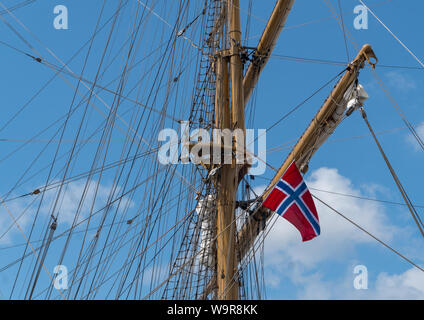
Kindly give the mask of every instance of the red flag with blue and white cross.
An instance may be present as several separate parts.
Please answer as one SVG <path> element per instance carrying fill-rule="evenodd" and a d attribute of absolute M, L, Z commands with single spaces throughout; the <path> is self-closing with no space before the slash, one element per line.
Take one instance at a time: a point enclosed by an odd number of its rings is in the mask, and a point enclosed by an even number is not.
<path fill-rule="evenodd" d="M 294 161 L 291 164 L 274 187 L 265 200 L 262 205 L 267 208 L 279 214 L 295 226 L 301 234 L 303 241 L 311 240 L 320 234 L 320 226 L 317 211 L 311 194 L 308 189 Z"/>

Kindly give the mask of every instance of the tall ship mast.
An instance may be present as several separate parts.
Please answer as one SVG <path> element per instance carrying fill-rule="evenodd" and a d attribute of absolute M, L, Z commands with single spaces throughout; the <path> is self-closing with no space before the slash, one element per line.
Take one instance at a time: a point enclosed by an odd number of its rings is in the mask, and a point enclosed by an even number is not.
<path fill-rule="evenodd" d="M 0 133 L 11 129 L 24 111 L 35 117 L 29 108 L 53 81 L 59 81 L 66 89 L 60 109 L 45 113 L 48 125 L 38 128 L 29 140 L 6 150 L 0 161 L 9 164 L 20 151 L 19 176 L 14 176 L 12 185 L 1 194 L 2 214 L 10 217 L 9 226 L 0 236 L 5 237 L 12 232 L 21 235 L 22 244 L 0 248 L 9 255 L 1 259 L 0 272 L 8 275 L 7 290 L 1 289 L 2 297 L 8 299 L 187 299 L 210 300 L 265 299 L 264 248 L 265 239 L 279 213 L 264 204 L 292 165 L 305 175 L 314 156 L 338 127 L 354 113 L 362 116 L 395 183 L 415 223 L 424 237 L 421 219 L 373 130 L 364 108 L 368 95 L 360 81 L 361 70 L 374 72 L 379 59 L 370 44 L 356 45 L 353 59 L 340 64 L 340 72 L 310 97 L 324 91 L 326 98 L 308 125 L 290 148 L 287 157 L 275 168 L 250 147 L 263 142 L 264 133 L 258 132 L 252 141 L 249 131 L 254 119 L 255 91 L 268 64 L 296 0 L 277 0 L 263 30 L 255 30 L 257 44 L 249 47 L 252 1 L 229 0 L 173 1 L 160 5 L 159 1 L 121 0 L 116 2 L 99 1 L 97 20 L 82 46 L 66 61 L 19 19 L 19 10 L 34 3 L 25 1 L 19 5 L 3 8 L 2 21 L 14 37 L 20 41 L 18 46 L 2 41 L 5 48 L 28 63 L 28 70 L 47 70 L 51 78 L 41 78 L 46 82 L 1 125 Z M 272 177 L 261 190 L 253 188 L 255 176 L 252 172 L 255 161 L 274 171 Z M 315 204 L 328 205 L 313 194 Z M 334 15 L 344 29 L 342 16 Z M 413 125 L 406 121 L 407 127 L 414 133 Z M 43 144 L 42 148 L 32 146 L 38 141 Z M 300 105 L 289 111 L 287 116 L 298 109 Z M 265 112 L 261 105 L 257 112 Z"/>

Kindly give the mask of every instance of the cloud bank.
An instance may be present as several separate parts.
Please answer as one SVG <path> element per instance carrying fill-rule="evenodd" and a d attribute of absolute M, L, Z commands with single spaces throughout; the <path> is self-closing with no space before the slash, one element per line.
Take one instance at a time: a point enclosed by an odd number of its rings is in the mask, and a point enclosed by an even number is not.
<path fill-rule="evenodd" d="M 354 290 L 353 285 L 353 265 L 350 257 L 361 248 L 376 248 L 380 245 L 373 239 L 335 213 L 327 207 L 315 200 L 319 215 L 321 227 L 321 235 L 311 241 L 302 243 L 299 232 L 286 220 L 279 218 L 271 230 L 265 242 L 265 275 L 267 285 L 274 289 L 278 288 L 288 281 L 297 289 L 297 297 L 303 299 L 404 299 L 424 298 L 424 273 L 417 269 L 411 269 L 399 274 L 389 274 L 382 272 L 375 277 L 369 290 Z M 330 205 L 380 239 L 388 243 L 392 242 L 395 235 L 399 235 L 405 233 L 403 229 L 392 224 L 387 217 L 384 206 L 379 203 L 347 197 L 342 197 L 327 193 L 311 190 L 317 197 Z M 356 188 L 349 179 L 341 175 L 338 170 L 324 167 L 313 172 L 306 184 L 311 188 L 358 196 L 369 196 L 369 188 Z M 331 270 L 322 270 L 325 263 L 328 269 L 328 263 L 335 263 L 338 267 L 343 264 L 342 276 L 335 281 L 331 274 Z"/>

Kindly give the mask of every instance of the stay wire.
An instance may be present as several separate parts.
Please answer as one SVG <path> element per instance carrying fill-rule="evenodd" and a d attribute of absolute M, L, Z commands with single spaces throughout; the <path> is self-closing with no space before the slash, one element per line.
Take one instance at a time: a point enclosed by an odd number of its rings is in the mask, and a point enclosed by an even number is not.
<path fill-rule="evenodd" d="M 59 75 L 59 72 L 55 72 L 55 73 L 28 101 L 20 108 L 15 113 L 0 129 L 0 132 L 4 130 L 39 94 Z M 62 67 L 56 69 L 61 72 L 66 72 L 65 67 L 69 65 L 80 52 L 91 42 L 91 38 L 82 45 Z M 39 57 L 35 57 L 27 52 L 23 51 L 12 46 L 4 42 L 0 42 L 0 43 L 29 57 L 35 61 L 39 63 L 44 64 L 45 60 L 44 60 Z M 104 29 L 109 23 L 112 19 L 116 13 L 108 18 L 103 25 L 99 28 L 97 33 L 92 36 L 92 37 L 96 37 L 100 31 Z M 127 1 L 122 5 L 120 10 L 129 2 Z"/>
<path fill-rule="evenodd" d="M 376 136 L 367 117 L 365 110 L 362 108 L 360 108 L 361 114 L 376 143 L 381 154 L 398 188 L 401 193 L 408 208 L 422 236 L 424 237 L 423 223 L 421 219 L 416 211 L 405 190 L 397 175 L 385 153 Z"/>
<path fill-rule="evenodd" d="M 268 126 L 267 131 L 271 130 L 280 123 L 306 103 L 321 91 L 330 84 L 348 69 L 346 68 L 340 72 L 329 80 L 324 84 L 316 90 L 309 96 L 297 105 L 291 109 L 278 120 L 269 127 Z"/>
<path fill-rule="evenodd" d="M 404 113 L 396 101 L 382 81 L 378 75 L 375 69 L 372 67 L 368 56 L 366 55 L 367 62 L 370 69 L 374 77 L 375 78 L 393 106 L 409 129 L 411 133 L 418 143 L 424 152 L 424 143 L 423 141 L 404 114 Z M 341 22 L 337 14 L 331 4 L 327 0 L 323 0 L 323 1 L 332 13 L 337 20 L 337 21 L 341 26 Z M 360 50 L 358 46 L 352 35 L 346 30 L 349 38 L 356 50 Z M 408 49 L 407 50 L 417 59 L 423 67 L 424 64 Z"/>
<path fill-rule="evenodd" d="M 320 199 L 313 194 L 311 195 L 317 200 L 349 222 L 359 229 L 390 250 L 410 264 L 420 270 L 424 272 L 424 269 L 392 247 L 378 238 L 356 223 Z M 247 252 L 245 257 L 241 263 L 247 265 L 253 257 L 255 251 L 254 248 L 259 243 L 264 243 L 265 239 L 268 235 L 272 229 L 278 219 L 278 215 L 274 214 L 271 219 L 275 219 L 274 220 L 271 226 L 267 230 L 261 239 L 257 239 L 255 243 L 249 251 Z M 230 290 L 239 274 L 242 268 L 238 268 L 240 269 L 234 274 L 232 283 L 233 283 L 231 287 L 225 289 L 224 293 L 229 290 Z"/>
<path fill-rule="evenodd" d="M 319 198 L 312 194 L 313 197 L 321 203 L 327 207 L 347 221 L 352 224 L 359 229 L 390 250 L 410 264 L 420 270 L 424 272 L 424 269 L 402 254 L 398 251 L 393 248 L 389 245 L 378 238 L 356 223 L 325 202 Z"/>
<path fill-rule="evenodd" d="M 350 63 L 350 58 L 348 46 L 346 34 L 345 24 L 344 23 L 343 16 L 343 12 L 340 0 L 338 0 L 338 5 L 340 13 L 341 22 L 342 26 L 342 30 L 343 34 L 345 47 L 347 59 L 347 63 Z"/>
<path fill-rule="evenodd" d="M 47 228 L 46 232 L 50 233 L 45 249 L 44 248 L 43 260 L 41 260 L 39 268 L 35 278 L 34 279 L 31 290 L 29 293 L 29 299 L 31 299 L 38 281 L 38 276 L 41 270 L 41 262 L 44 262 L 48 250 L 50 246 L 52 236 L 56 228 L 51 227 L 57 222 L 59 216 L 59 212 L 55 215 L 55 211 L 58 204 L 59 198 L 62 192 L 63 182 L 59 187 L 57 194 L 52 210 L 51 209 L 52 224 L 49 232 Z M 48 184 L 50 176 L 52 172 L 57 158 L 59 154 L 60 149 L 62 140 L 66 131 L 71 114 L 77 95 L 81 83 L 81 79 L 79 79 L 73 95 L 72 99 L 65 122 L 60 135 L 60 141 L 56 149 L 53 160 L 50 170 L 49 176 L 46 184 Z M 86 54 L 81 72 L 80 77 L 82 77 L 86 69 L 93 44 L 94 40 L 93 36 L 90 43 L 89 48 Z M 63 180 L 66 176 L 76 147 L 76 140 L 72 147 L 63 176 Z M 87 111 L 90 100 L 90 97 L 84 110 L 84 113 L 77 132 L 77 141 Z M 98 29 L 100 25 L 100 20 L 102 16 L 105 5 L 105 1 L 104 0 L 102 8 L 99 14 L 95 28 L 94 35 Z M 44 198 L 44 192 L 43 195 Z"/>
<path fill-rule="evenodd" d="M 392 167 L 379 142 L 368 120 L 364 109 L 360 108 L 362 116 L 368 127 L 385 161 L 398 188 L 401 193 L 404 200 L 407 205 L 410 212 L 422 236 L 424 237 L 423 223 L 420 217 L 416 211 L 405 190 Z M 366 56 L 370 69 L 375 77 L 379 83 L 381 87 L 397 111 L 408 128 L 423 150 L 424 150 L 424 143 L 421 138 L 408 120 L 399 106 L 385 86 L 374 69 L 371 66 L 368 56 Z M 340 25 L 341 23 L 338 16 L 334 11 L 331 5 L 327 0 L 323 0 L 327 6 L 336 18 Z M 407 48 L 408 53 L 409 51 L 423 67 L 424 66 L 418 58 Z M 351 35 L 350 38 L 355 48 L 359 48 Z M 401 44 L 405 47 L 405 45 L 399 40 Z M 362 3 L 364 3 L 360 0 L 358 0 Z M 397 37 L 394 38 L 398 39 Z M 387 27 L 383 24 L 387 28 Z"/>

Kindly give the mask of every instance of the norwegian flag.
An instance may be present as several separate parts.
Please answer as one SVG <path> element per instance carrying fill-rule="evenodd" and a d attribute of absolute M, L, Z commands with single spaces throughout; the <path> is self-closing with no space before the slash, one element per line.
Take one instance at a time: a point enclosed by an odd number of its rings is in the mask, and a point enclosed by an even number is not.
<path fill-rule="evenodd" d="M 272 191 L 269 194 L 263 203 L 263 206 L 281 215 L 298 229 L 301 234 L 303 241 L 307 241 L 312 239 L 320 234 L 320 229 L 319 220 L 316 208 L 311 195 L 294 161 L 292 162 Z"/>

